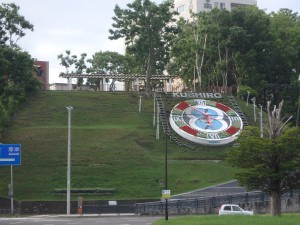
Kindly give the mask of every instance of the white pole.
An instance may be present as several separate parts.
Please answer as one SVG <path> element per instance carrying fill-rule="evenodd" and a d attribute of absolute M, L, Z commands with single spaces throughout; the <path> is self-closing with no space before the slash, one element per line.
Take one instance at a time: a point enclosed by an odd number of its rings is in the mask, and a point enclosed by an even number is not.
<path fill-rule="evenodd" d="M 14 212 L 14 208 L 13 197 L 13 167 L 11 164 L 11 179 L 10 190 L 9 190 L 11 198 L 11 214 L 15 213 Z"/>
<path fill-rule="evenodd" d="M 256 123 L 256 110 L 255 107 L 256 109 L 256 104 L 254 102 L 254 120 Z"/>
<path fill-rule="evenodd" d="M 255 101 L 256 103 L 256 99 L 254 96 L 251 100 L 253 103 L 253 108 L 254 112 L 253 110 L 254 116 L 254 120 L 256 123 L 256 112 L 255 108 L 256 106 Z"/>
<path fill-rule="evenodd" d="M 250 92 L 248 91 L 247 90 L 248 95 L 247 93 L 247 101 L 246 106 L 248 107 L 249 96 Z"/>
<path fill-rule="evenodd" d="M 169 78 L 169 92 L 170 92 L 174 91 L 172 89 L 172 78 Z"/>
<path fill-rule="evenodd" d="M 300 102 L 299 89 L 298 90 L 298 106 L 296 120 L 296 127 L 298 127 L 299 116 L 300 106 Z M 300 76 L 299 74 L 298 81 L 300 81 Z"/>
<path fill-rule="evenodd" d="M 156 129 L 157 127 L 156 132 L 156 140 L 159 140 L 159 112 L 160 110 L 158 106 L 157 107 L 157 117 L 156 122 L 157 120 L 156 127 L 157 125 Z"/>
<path fill-rule="evenodd" d="M 262 110 L 262 105 L 259 105 L 261 109 L 260 112 L 260 137 L 263 138 L 263 125 Z"/>
<path fill-rule="evenodd" d="M 153 121 L 153 125 L 155 128 L 155 122 L 156 118 L 155 120 L 156 116 L 156 112 L 155 114 L 156 110 L 156 91 L 154 94 L 154 110 Z"/>
<path fill-rule="evenodd" d="M 70 215 L 70 197 L 71 177 L 71 110 L 74 108 L 70 106 L 68 107 L 66 107 L 68 111 L 68 150 L 67 167 L 67 215 Z"/>
<path fill-rule="evenodd" d="M 195 86 L 196 78 L 196 67 L 194 65 L 194 81 L 193 79 L 194 87 L 194 92 L 196 92 Z"/>
<path fill-rule="evenodd" d="M 143 96 L 139 96 L 139 113 L 141 113 L 141 109 L 142 99 L 141 101 L 142 97 Z"/>

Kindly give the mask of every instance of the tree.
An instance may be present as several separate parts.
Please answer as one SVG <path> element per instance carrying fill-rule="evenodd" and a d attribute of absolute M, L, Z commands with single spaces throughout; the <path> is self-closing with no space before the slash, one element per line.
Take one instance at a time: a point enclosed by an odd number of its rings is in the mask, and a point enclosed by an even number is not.
<path fill-rule="evenodd" d="M 272 111 L 268 108 L 269 120 L 268 130 L 270 135 L 269 138 L 260 138 L 260 131 L 255 127 L 249 127 L 243 131 L 238 140 L 240 146 L 231 150 L 230 150 L 227 157 L 228 162 L 235 167 L 242 168 L 241 172 L 238 172 L 235 176 L 238 181 L 249 190 L 260 190 L 270 195 L 271 215 L 276 216 L 281 215 L 281 195 L 289 191 L 300 188 L 300 128 L 291 128 L 283 129 L 286 123 L 281 117 L 282 103 L 278 108 L 274 107 Z"/>
<path fill-rule="evenodd" d="M 88 62 L 91 63 L 91 68 L 87 69 L 90 73 L 105 74 L 123 74 L 127 72 L 127 61 L 124 56 L 116 52 L 106 51 L 105 52 L 99 51 L 101 52 L 96 52 L 92 57 L 92 59 L 89 59 Z M 91 84 L 95 84 L 98 88 L 100 83 L 100 79 L 93 78 L 89 78 L 88 81 Z M 110 86 L 110 90 L 114 90 L 115 80 L 113 80 Z"/>
<path fill-rule="evenodd" d="M 165 68 L 166 64 L 169 60 L 170 41 L 175 31 L 174 20 L 173 15 L 177 14 L 173 9 L 173 1 L 169 0 L 157 5 L 149 0 L 134 0 L 133 3 L 127 4 L 128 9 L 121 9 L 117 4 L 114 9 L 115 15 L 113 18 L 114 22 L 112 25 L 114 29 L 109 30 L 110 34 L 109 39 L 114 39 L 125 38 L 125 43 L 127 47 L 126 51 L 133 56 L 139 64 L 142 71 L 139 71 L 147 74 L 146 85 L 146 94 L 150 95 L 150 82 L 152 74 L 162 73 Z"/>
<path fill-rule="evenodd" d="M 59 54 L 56 58 L 60 60 L 60 65 L 61 65 L 66 68 L 66 73 L 69 73 L 70 72 L 69 69 L 73 64 L 75 64 L 77 57 L 76 55 L 71 55 L 71 51 L 69 50 L 65 50 L 66 55 L 63 54 Z"/>
<path fill-rule="evenodd" d="M 0 5 L 0 44 L 4 44 L 8 42 L 8 46 L 13 47 L 18 47 L 16 43 L 21 38 L 26 35 L 25 30 L 28 30 L 33 31 L 33 25 L 22 16 L 19 13 L 19 11 L 20 7 L 13 3 L 2 3 L 2 5 Z"/>
<path fill-rule="evenodd" d="M 27 52 L 23 52 L 16 42 L 25 35 L 25 31 L 28 30 L 33 31 L 33 25 L 22 16 L 19 13 L 19 7 L 13 3 L 7 4 L 3 2 L 0 6 L 0 134 L 3 132 L 8 123 L 9 116 L 16 112 L 25 102 L 29 96 L 32 96 L 41 86 L 38 80 L 34 78 L 33 74 L 34 66 L 33 60 Z"/>
<path fill-rule="evenodd" d="M 29 54 L 18 49 L 14 49 L 7 46 L 0 46 L 0 96 L 2 96 L 2 103 L 6 109 L 9 114 L 11 114 L 17 110 L 27 99 L 28 96 L 32 96 L 41 87 L 38 80 L 34 78 L 33 73 L 34 64 L 33 66 L 33 60 Z"/>
<path fill-rule="evenodd" d="M 87 68 L 85 61 L 85 59 L 87 56 L 87 54 L 86 53 L 82 53 L 79 59 L 77 61 L 77 56 L 76 58 L 74 62 L 75 62 L 75 66 L 76 74 L 82 74 Z M 83 84 L 83 78 L 81 77 L 77 79 L 77 85 L 80 86 Z"/>
<path fill-rule="evenodd" d="M 268 85 L 266 86 L 266 90 L 273 94 L 273 101 L 276 105 L 283 99 L 286 101 L 284 111 L 290 114 L 297 112 L 297 102 L 299 94 L 298 79 L 300 71 L 300 63 L 299 65 L 300 57 L 300 22 L 298 13 L 295 13 L 288 9 L 282 9 L 275 13 L 271 13 L 271 22 L 270 26 L 273 34 L 273 39 L 274 39 L 270 54 L 270 59 L 272 67 L 266 78 Z"/>

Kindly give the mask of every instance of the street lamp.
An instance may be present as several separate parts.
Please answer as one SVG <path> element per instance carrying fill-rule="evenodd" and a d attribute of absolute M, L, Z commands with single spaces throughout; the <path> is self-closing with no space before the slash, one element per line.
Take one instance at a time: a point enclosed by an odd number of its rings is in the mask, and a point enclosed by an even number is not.
<path fill-rule="evenodd" d="M 67 165 L 67 215 L 70 215 L 70 197 L 71 177 L 71 112 L 73 109 L 73 107 L 69 106 L 65 108 L 68 110 L 68 148 Z"/>
<path fill-rule="evenodd" d="M 167 137 L 167 132 L 165 128 L 165 190 L 168 190 L 168 157 L 167 153 L 168 149 L 167 140 L 168 142 Z M 168 198 L 166 198 L 165 201 L 165 220 L 168 220 Z"/>
<path fill-rule="evenodd" d="M 248 102 L 250 93 L 251 92 L 247 91 L 247 101 L 246 105 L 248 108 Z"/>
<path fill-rule="evenodd" d="M 298 127 L 299 116 L 300 106 L 300 100 L 299 91 L 298 92 L 298 107 L 297 112 L 296 123 L 296 127 Z M 299 74 L 298 81 L 300 81 L 300 76 Z M 299 90 L 299 88 L 297 89 Z"/>
<path fill-rule="evenodd" d="M 256 123 L 256 109 L 255 111 L 256 104 L 255 106 L 256 99 L 254 96 L 251 100 L 253 103 L 254 116 L 254 120 Z"/>

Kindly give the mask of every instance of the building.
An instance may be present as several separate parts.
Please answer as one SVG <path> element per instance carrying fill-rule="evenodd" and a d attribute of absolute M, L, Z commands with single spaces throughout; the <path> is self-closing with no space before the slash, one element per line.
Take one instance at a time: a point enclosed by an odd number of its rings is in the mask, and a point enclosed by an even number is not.
<path fill-rule="evenodd" d="M 47 61 L 34 61 L 34 71 L 33 73 L 34 77 L 38 79 L 43 85 L 43 90 L 49 90 L 49 62 Z"/>
<path fill-rule="evenodd" d="M 203 11 L 209 11 L 214 8 L 223 9 L 229 10 L 230 11 L 234 8 L 240 6 L 248 6 L 252 5 L 256 6 L 257 4 L 257 0 L 175 0 L 174 2 L 174 6 L 175 10 L 179 13 L 179 16 L 189 20 L 190 16 L 190 11 L 194 12 L 192 13 L 197 13 Z"/>

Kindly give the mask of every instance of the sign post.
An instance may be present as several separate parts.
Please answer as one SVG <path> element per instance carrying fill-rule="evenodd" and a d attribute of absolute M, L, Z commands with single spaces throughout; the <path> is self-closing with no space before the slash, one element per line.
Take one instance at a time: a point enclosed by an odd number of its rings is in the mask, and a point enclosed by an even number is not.
<path fill-rule="evenodd" d="M 11 201 L 11 213 L 12 215 L 14 211 L 13 196 L 13 165 L 20 165 L 21 163 L 21 145 L 19 144 L 0 144 L 0 166 L 11 166 L 11 172 L 10 170 L 11 176 L 11 180 L 9 185 L 8 186 L 8 196 L 10 197 Z"/>

